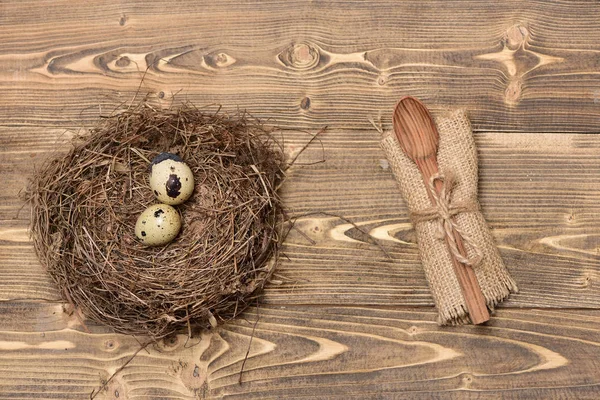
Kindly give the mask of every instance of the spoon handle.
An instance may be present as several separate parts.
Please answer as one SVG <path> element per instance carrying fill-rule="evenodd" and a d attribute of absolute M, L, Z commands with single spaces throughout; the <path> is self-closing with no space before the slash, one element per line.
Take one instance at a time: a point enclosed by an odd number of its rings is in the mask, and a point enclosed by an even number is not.
<path fill-rule="evenodd" d="M 471 266 L 460 263 L 453 255 L 451 255 L 454 271 L 457 277 L 466 306 L 473 324 L 480 324 L 488 321 L 490 317 L 486 302 L 480 287 L 476 276 Z M 433 204 L 435 204 L 434 198 L 428 183 L 431 177 L 438 172 L 438 165 L 435 155 L 425 158 L 418 158 L 414 160 L 422 174 L 428 194 Z M 460 234 L 453 228 L 453 235 L 459 251 L 464 258 L 468 257 Z M 436 180 L 435 187 L 438 194 L 442 188 L 442 182 Z M 446 243 L 450 249 L 449 238 L 445 237 Z"/>

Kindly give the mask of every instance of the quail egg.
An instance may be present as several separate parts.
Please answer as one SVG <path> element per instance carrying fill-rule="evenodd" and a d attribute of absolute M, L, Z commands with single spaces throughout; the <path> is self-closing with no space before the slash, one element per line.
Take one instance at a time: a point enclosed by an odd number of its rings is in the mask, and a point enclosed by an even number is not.
<path fill-rule="evenodd" d="M 191 196 L 194 189 L 194 179 L 192 171 L 189 167 L 179 156 L 169 153 L 161 153 L 152 160 L 150 168 L 150 177 L 149 181 L 151 189 L 158 200 L 166 204 L 175 205 L 181 204 L 187 200 Z"/>
<path fill-rule="evenodd" d="M 179 213 L 172 206 L 164 204 L 156 204 L 150 206 L 143 211 L 138 218 L 135 227 L 135 234 L 142 243 L 149 246 L 158 246 L 166 244 L 173 240 L 179 232 L 181 227 L 181 219 Z"/>

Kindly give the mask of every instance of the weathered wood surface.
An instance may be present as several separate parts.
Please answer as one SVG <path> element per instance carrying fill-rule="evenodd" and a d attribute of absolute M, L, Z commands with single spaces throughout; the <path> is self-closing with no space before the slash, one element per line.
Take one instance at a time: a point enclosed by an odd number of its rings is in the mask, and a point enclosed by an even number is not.
<path fill-rule="evenodd" d="M 320 128 L 324 124 L 353 129 L 370 127 L 367 116 L 389 112 L 400 93 L 418 96 L 435 110 L 450 105 L 470 109 L 476 129 L 495 130 L 573 132 L 596 132 L 600 111 L 600 76 L 597 72 L 600 47 L 600 7 L 587 1 L 518 1 L 482 2 L 478 0 L 412 2 L 277 1 L 273 2 L 231 1 L 165 3 L 106 1 L 91 4 L 64 0 L 29 2 L 3 0 L 0 11 L 0 37 L 3 47 L 0 56 L 0 80 L 4 83 L 0 111 L 5 125 L 31 125 L 58 126 L 79 125 L 83 116 L 90 122 L 99 106 L 110 108 L 123 101 L 129 101 L 138 87 L 142 71 L 150 67 L 142 88 L 166 96 L 174 92 L 198 104 L 219 102 L 231 109 L 240 106 L 261 117 L 277 116 L 279 123 L 292 127 Z"/>
<path fill-rule="evenodd" d="M 299 159 L 299 163 L 326 162 L 292 168 L 282 192 L 285 204 L 299 219 L 296 226 L 315 243 L 292 230 L 285 246 L 285 255 L 277 278 L 284 283 L 267 288 L 241 386 L 236 381 L 256 317 L 255 308 L 239 321 L 186 343 L 183 335 L 139 353 L 97 398 L 321 398 L 600 398 L 600 373 L 596 362 L 600 340 L 600 86 L 600 7 L 590 2 L 373 1 L 369 2 L 243 1 L 193 2 L 0 1 L 0 316 L 0 398 L 85 398 L 139 349 L 138 341 L 92 326 L 92 334 L 85 334 L 76 318 L 63 312 L 62 303 L 42 303 L 60 296 L 40 266 L 27 235 L 28 211 L 18 197 L 34 167 L 56 151 L 76 132 L 121 103 L 131 101 L 138 88 L 160 106 L 189 100 L 198 105 L 221 103 L 228 112 L 239 108 L 289 129 L 282 133 L 287 152 L 293 157 L 310 137 L 305 131 L 330 127 Z M 481 162 L 480 200 L 504 259 L 522 290 L 503 305 L 488 327 L 437 328 L 432 301 L 419 265 L 414 235 L 369 119 L 379 120 L 389 128 L 394 102 L 405 93 L 419 97 L 435 112 L 447 107 L 466 107 L 474 124 Z M 332 214 L 351 219 L 389 251 L 391 260 L 361 232 Z"/>
<path fill-rule="evenodd" d="M 142 351 L 107 386 L 97 398 L 240 399 L 331 399 L 354 398 L 370 399 L 393 398 L 478 398 L 563 398 L 596 399 L 600 384 L 597 360 L 600 355 L 600 315 L 599 311 L 519 310 L 501 310 L 489 325 L 480 327 L 441 328 L 434 322 L 435 313 L 429 310 L 352 307 L 259 308 L 260 320 L 250 341 L 257 314 L 255 309 L 246 313 L 246 318 L 190 340 L 184 335 L 170 337 Z M 141 347 L 134 338 L 106 333 L 102 328 L 92 327 L 92 334 L 81 333 L 75 318 L 67 318 L 59 306 L 12 303 L 10 307 L 2 306 L 2 313 L 15 324 L 0 331 L 0 367 L 3 371 L 0 390 L 8 398 L 33 398 L 84 399 L 135 353 Z M 240 386 L 240 370 L 249 345 L 250 349 Z"/>
<path fill-rule="evenodd" d="M 331 131 L 322 134 L 321 144 L 314 145 L 298 159 L 298 163 L 312 163 L 324 158 L 324 163 L 293 168 L 281 193 L 292 215 L 304 215 L 321 211 L 349 218 L 371 235 L 371 239 L 345 221 L 330 215 L 314 214 L 299 219 L 295 226 L 313 240 L 314 244 L 292 229 L 287 241 L 280 270 L 282 285 L 269 287 L 265 301 L 272 304 L 351 304 L 429 306 L 433 304 L 418 258 L 416 241 L 404 205 L 378 145 L 378 131 Z M 575 307 L 596 308 L 600 302 L 600 287 L 597 283 L 600 268 L 600 135 L 554 134 L 480 133 L 477 137 L 481 162 L 480 200 L 507 265 L 520 285 L 521 291 L 504 305 L 518 307 Z M 0 210 L 3 221 L 0 227 L 0 260 L 5 268 L 0 269 L 0 299 L 20 298 L 25 294 L 48 298 L 58 297 L 50 280 L 39 266 L 27 235 L 29 212 L 16 198 L 32 171 L 32 160 L 45 156 L 46 143 L 36 143 L 33 138 L 24 147 L 23 140 L 29 135 L 19 132 L 17 145 L 8 144 L 0 168 L 13 169 L 13 179 L 3 193 L 5 209 Z M 292 155 L 310 137 L 303 133 L 287 131 L 285 135 L 288 150 Z M 376 237 L 392 258 L 371 243 Z"/>

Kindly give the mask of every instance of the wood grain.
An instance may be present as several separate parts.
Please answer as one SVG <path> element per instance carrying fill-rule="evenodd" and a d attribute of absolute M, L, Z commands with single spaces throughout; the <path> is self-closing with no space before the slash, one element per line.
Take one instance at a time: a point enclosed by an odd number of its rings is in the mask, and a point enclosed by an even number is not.
<path fill-rule="evenodd" d="M 600 388 L 600 378 L 595 361 L 600 355 L 599 311 L 501 310 L 489 325 L 477 327 L 441 328 L 434 322 L 435 312 L 422 310 L 349 307 L 294 307 L 290 308 L 264 307 L 245 313 L 246 321 L 242 320 L 189 340 L 183 335 L 170 337 L 140 353 L 115 377 L 97 399 L 163 398 L 178 399 L 290 399 L 313 398 L 320 399 L 443 398 L 562 398 L 595 399 Z M 25 306 L 30 312 L 17 308 L 8 311 L 8 316 L 25 321 L 15 330 L 3 328 L 0 335 L 0 392 L 3 398 L 28 398 L 84 399 L 139 349 L 139 343 L 134 338 L 108 333 L 92 325 L 92 334 L 83 333 L 66 321 L 50 323 L 45 328 L 36 323 L 37 315 L 53 313 L 56 307 L 46 305 Z M 246 350 L 250 344 L 250 352 L 240 386 L 239 374 Z M 259 320 L 251 344 L 250 337 L 257 316 Z M 32 328 L 25 327 L 28 323 L 37 324 Z"/>
<path fill-rule="evenodd" d="M 85 399 L 139 350 L 139 341 L 90 324 L 89 335 L 65 305 L 35 256 L 27 231 L 29 211 L 18 198 L 35 166 L 61 150 L 74 134 L 121 104 L 147 97 L 159 107 L 189 101 L 201 106 L 220 102 L 229 113 L 240 109 L 285 128 L 282 137 L 286 153 L 295 157 L 313 133 L 327 125 L 327 132 L 299 158 L 282 190 L 285 204 L 298 219 L 296 226 L 315 243 L 292 230 L 276 280 L 266 291 L 254 337 L 249 345 L 257 310 L 252 308 L 241 320 L 190 340 L 178 335 L 140 352 L 97 398 L 118 399 L 400 399 L 429 398 L 452 399 L 600 398 L 600 376 L 598 372 L 600 277 L 600 143 L 599 8 L 587 1 L 391 1 L 209 1 L 27 1 L 5 0 L 0 5 L 0 399 Z M 434 113 L 449 107 L 468 109 L 480 152 L 480 200 L 504 259 L 521 288 L 484 327 L 439 328 L 418 258 L 414 235 L 369 118 L 390 128 L 392 106 L 403 95 L 419 96 Z M 251 345 L 242 385 L 237 384 L 247 346 Z M 371 241 L 374 237 L 389 251 L 391 260 Z M 360 230 L 332 215 L 347 217 L 360 226 Z"/>
<path fill-rule="evenodd" d="M 78 126 L 82 116 L 92 121 L 99 106 L 106 110 L 132 98 L 147 67 L 142 89 L 169 103 L 172 93 L 178 93 L 178 101 L 190 100 L 197 104 L 222 103 L 229 110 L 239 107 L 265 118 L 276 116 L 282 126 L 317 129 L 324 125 L 369 129 L 368 117 L 387 114 L 401 94 L 421 98 L 435 111 L 448 105 L 469 108 L 476 130 L 540 132 L 597 132 L 600 113 L 600 76 L 597 72 L 600 32 L 595 26 L 600 17 L 600 9 L 584 1 L 522 2 L 515 0 L 490 3 L 473 0 L 456 2 L 428 1 L 426 5 L 407 1 L 347 2 L 245 2 L 232 0 L 199 5 L 193 1 L 181 1 L 173 8 L 160 3 L 107 1 L 95 6 L 64 0 L 56 2 L 5 1 L 2 5 L 0 72 L 3 99 L 0 110 L 5 126 L 37 125 Z"/>
<path fill-rule="evenodd" d="M 325 157 L 325 163 L 293 167 L 282 190 L 284 203 L 293 215 L 302 216 L 295 225 L 316 243 L 314 245 L 293 229 L 287 239 L 278 278 L 283 284 L 269 286 L 265 301 L 271 304 L 357 304 L 411 306 L 429 306 L 433 304 L 418 258 L 416 240 L 399 192 L 378 146 L 377 131 L 350 131 L 330 130 L 321 137 L 322 145 L 316 143 L 298 158 L 299 163 L 313 163 Z M 600 182 L 597 178 L 600 174 L 600 135 L 554 134 L 523 134 L 495 132 L 476 134 L 480 157 L 480 198 L 483 209 L 507 265 L 522 290 L 504 305 L 511 307 L 575 307 L 596 308 L 600 301 Z M 38 263 L 27 235 L 28 208 L 18 212 L 22 205 L 18 196 L 32 170 L 35 160 L 46 158 L 56 139 L 35 140 L 35 132 L 23 127 L 14 134 L 15 144 L 8 140 L 0 159 L 0 171 L 7 170 L 12 178 L 1 194 L 0 228 L 0 298 L 58 297 L 55 288 Z M 287 152 L 292 156 L 311 136 L 299 131 L 285 131 L 284 140 Z M 370 234 L 371 239 L 348 223 L 334 216 L 317 214 L 322 211 L 349 218 Z M 370 242 L 377 238 L 392 256 L 392 260 Z"/>

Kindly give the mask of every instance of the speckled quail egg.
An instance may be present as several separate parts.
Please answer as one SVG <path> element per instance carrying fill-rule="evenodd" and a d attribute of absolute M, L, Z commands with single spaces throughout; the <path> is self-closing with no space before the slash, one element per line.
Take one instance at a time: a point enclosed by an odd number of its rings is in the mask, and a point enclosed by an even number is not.
<path fill-rule="evenodd" d="M 150 206 L 143 211 L 138 218 L 135 227 L 135 234 L 144 245 L 153 246 L 158 246 L 166 244 L 173 240 L 179 232 L 181 227 L 181 219 L 179 213 L 172 206 L 164 204 L 156 204 Z"/>
<path fill-rule="evenodd" d="M 166 204 L 175 205 L 181 204 L 187 200 L 191 196 L 194 189 L 194 179 L 192 171 L 189 167 L 179 156 L 169 153 L 161 153 L 152 160 L 150 168 L 150 180 L 149 178 L 150 187 L 158 200 Z"/>

